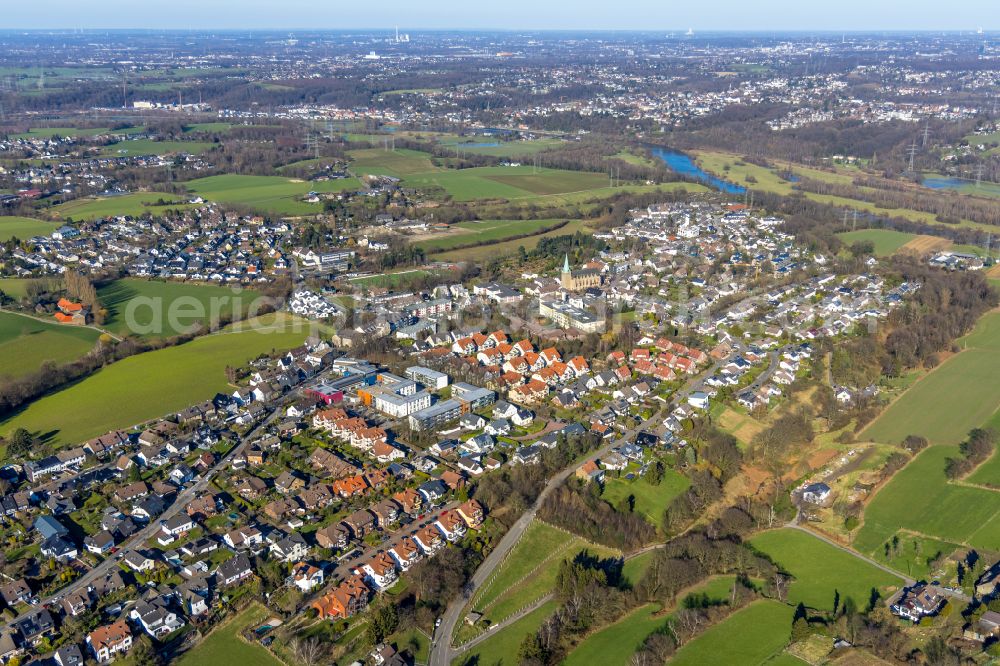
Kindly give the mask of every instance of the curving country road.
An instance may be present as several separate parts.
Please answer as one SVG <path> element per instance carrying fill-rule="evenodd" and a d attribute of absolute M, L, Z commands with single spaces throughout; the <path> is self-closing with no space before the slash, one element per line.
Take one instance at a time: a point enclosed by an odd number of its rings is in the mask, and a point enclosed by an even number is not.
<path fill-rule="evenodd" d="M 493 573 L 517 543 L 535 517 L 540 507 L 551 492 L 565 481 L 583 462 L 575 462 L 552 477 L 529 509 L 514 524 L 476 570 L 462 595 L 450 602 L 434 635 L 429 658 L 429 666 L 448 666 L 457 653 L 451 646 L 451 639 L 472 594 L 491 577 Z M 633 440 L 636 434 L 661 423 L 666 414 L 693 392 L 703 389 L 704 379 L 716 373 L 727 361 L 721 360 L 712 365 L 709 370 L 692 379 L 676 392 L 671 401 L 649 418 L 628 430 L 621 436 L 587 456 L 586 461 L 597 459 L 608 453 L 611 449 Z"/>

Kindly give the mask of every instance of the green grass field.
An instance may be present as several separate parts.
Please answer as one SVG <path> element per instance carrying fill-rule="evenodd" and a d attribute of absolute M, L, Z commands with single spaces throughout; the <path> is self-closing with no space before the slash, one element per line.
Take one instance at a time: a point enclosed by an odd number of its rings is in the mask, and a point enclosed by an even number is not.
<path fill-rule="evenodd" d="M 146 214 L 161 215 L 170 210 L 180 210 L 192 208 L 185 197 L 173 194 L 149 192 L 141 192 L 109 197 L 87 197 L 60 204 L 48 210 L 47 214 L 56 217 L 86 220 L 125 215 L 136 217 Z M 157 205 L 160 200 L 171 202 L 166 205 Z"/>
<path fill-rule="evenodd" d="M 559 147 L 567 144 L 562 139 L 546 139 L 507 141 L 501 141 L 488 137 L 478 137 L 472 136 L 442 138 L 440 144 L 461 153 L 492 156 L 497 157 L 511 157 L 530 156 L 543 151 Z M 499 145 L 476 145 L 479 144 L 495 144 Z"/>
<path fill-rule="evenodd" d="M 479 609 L 488 607 L 499 597 L 509 592 L 511 587 L 527 576 L 541 561 L 563 550 L 575 539 L 568 533 L 536 520 L 529 527 L 510 555 L 501 566 L 492 581 L 480 588 L 472 601 L 473 607 Z"/>
<path fill-rule="evenodd" d="M 564 666 L 586 666 L 593 664 L 626 666 L 631 663 L 631 657 L 650 634 L 665 626 L 669 615 L 659 613 L 661 607 L 657 604 L 648 604 L 639 607 L 620 620 L 588 636 L 570 653 L 564 662 Z M 735 580 L 734 576 L 721 576 L 709 580 L 691 591 L 691 593 L 704 593 L 712 600 L 723 601 L 727 599 L 732 585 Z"/>
<path fill-rule="evenodd" d="M 839 233 L 835 235 L 844 243 L 849 246 L 857 241 L 873 241 L 876 255 L 882 257 L 892 255 L 908 242 L 917 236 L 913 234 L 885 229 L 867 229 L 859 231 Z"/>
<path fill-rule="evenodd" d="M 355 190 L 361 187 L 360 182 L 354 178 L 317 182 L 309 182 L 274 176 L 235 175 L 231 174 L 198 179 L 184 183 L 189 190 L 207 200 L 235 205 L 243 205 L 253 209 L 283 215 L 310 215 L 322 212 L 322 203 L 308 203 L 302 199 L 311 191 L 322 193 L 331 193 Z"/>
<path fill-rule="evenodd" d="M 935 444 L 953 444 L 961 442 L 970 430 L 981 425 L 1000 408 L 1000 337 L 1000 313 L 992 312 L 983 316 L 972 333 L 957 341 L 964 351 L 951 357 L 916 383 L 887 408 L 879 417 L 860 433 L 859 438 L 886 443 L 898 443 L 911 434 L 922 435 Z"/>
<path fill-rule="evenodd" d="M 453 664 L 462 664 L 471 659 L 479 659 L 473 663 L 492 666 L 514 666 L 518 664 L 517 655 L 519 648 L 525 637 L 537 631 L 544 621 L 553 613 L 557 606 L 556 602 L 550 601 L 507 627 L 499 631 L 480 643 L 471 650 L 454 660 Z"/>
<path fill-rule="evenodd" d="M 0 221 L 0 242 L 16 238 L 23 240 L 36 236 L 47 236 L 60 226 L 59 223 L 15 216 L 1 216 Z"/>
<path fill-rule="evenodd" d="M 677 666 L 701 666 L 705 664 L 725 664 L 729 666 L 756 666 L 764 663 L 781 652 L 789 640 L 793 608 L 770 599 L 756 602 L 732 615 L 721 623 L 710 628 L 677 651 L 670 663 Z"/>
<path fill-rule="evenodd" d="M 244 327 L 241 332 L 225 332 L 198 338 L 186 344 L 133 356 L 106 367 L 76 384 L 35 401 L 22 411 L 0 423 L 0 432 L 9 433 L 20 426 L 61 444 L 73 444 L 118 428 L 127 428 L 184 408 L 228 388 L 225 372 L 226 366 L 239 366 L 263 353 L 297 347 L 308 335 L 307 326 L 300 331 L 263 330 L 257 331 Z"/>
<path fill-rule="evenodd" d="M 606 482 L 602 498 L 617 508 L 623 501 L 631 495 L 635 498 L 634 511 L 645 516 L 648 521 L 655 526 L 659 526 L 662 522 L 663 512 L 672 500 L 683 492 L 689 487 L 690 483 L 687 477 L 673 469 L 668 469 L 660 485 L 655 487 L 642 478 L 632 481 L 621 479 L 610 479 Z"/>
<path fill-rule="evenodd" d="M 93 349 L 100 335 L 98 331 L 88 328 L 68 326 L 40 321 L 29 317 L 7 312 L 0 312 L 0 378 L 18 378 L 38 370 L 44 361 L 53 361 L 60 364 L 75 360 Z"/>
<path fill-rule="evenodd" d="M 887 591 L 902 584 L 903 580 L 885 572 L 800 530 L 780 529 L 759 534 L 751 540 L 753 546 L 764 553 L 795 578 L 789 590 L 788 599 L 790 603 L 801 603 L 818 610 L 833 610 L 834 595 L 839 592 L 841 602 L 848 597 L 852 597 L 859 609 L 867 606 L 873 588 L 885 596 Z"/>
<path fill-rule="evenodd" d="M 408 284 L 413 280 L 421 278 L 431 274 L 431 272 L 423 269 L 412 269 L 397 272 L 351 278 L 349 281 L 352 285 L 362 288 L 370 288 L 375 287 L 396 289 L 404 286 Z"/>
<path fill-rule="evenodd" d="M 529 251 L 536 247 L 539 241 L 543 238 L 567 235 L 572 235 L 578 231 L 585 232 L 592 231 L 586 221 L 578 220 L 558 228 L 528 237 L 504 241 L 468 248 L 436 253 L 430 258 L 441 261 L 487 261 L 494 257 L 511 254 L 517 251 L 522 246 Z"/>
<path fill-rule="evenodd" d="M 240 637 L 241 632 L 266 620 L 269 615 L 268 611 L 258 604 L 253 604 L 229 621 L 213 631 L 190 651 L 184 654 L 178 662 L 179 666 L 196 666 L 206 664 L 217 666 L 246 666 L 250 664 L 266 666 L 271 665 L 280 666 L 282 663 L 263 647 L 248 643 Z"/>
<path fill-rule="evenodd" d="M 218 321 L 220 316 L 231 317 L 238 306 L 240 316 L 244 315 L 260 295 L 256 292 L 248 290 L 235 291 L 231 288 L 221 286 L 134 279 L 122 279 L 101 287 L 98 292 L 102 305 L 110 312 L 103 327 L 115 334 L 123 336 L 131 334 L 154 337 L 168 337 L 193 330 L 194 324 Z M 130 319 L 138 325 L 136 330 L 130 324 Z M 131 302 L 132 315 L 128 316 Z"/>
<path fill-rule="evenodd" d="M 521 608 L 538 600 L 552 591 L 555 584 L 560 562 L 572 558 L 585 549 L 595 556 L 601 557 L 618 556 L 616 551 L 592 543 L 536 520 L 516 546 L 491 583 L 482 587 L 473 602 L 473 607 L 494 623 L 502 621 Z"/>
<path fill-rule="evenodd" d="M 550 220 L 493 220 L 459 223 L 451 227 L 460 231 L 416 242 L 415 245 L 425 250 L 427 254 L 445 251 L 477 243 L 490 243 L 502 241 L 511 237 L 542 233 L 557 226 L 562 221 L 549 219 Z"/>
<path fill-rule="evenodd" d="M 148 139 L 128 139 L 102 147 L 102 154 L 109 156 L 125 156 L 132 157 L 150 155 L 162 155 L 183 153 L 196 154 L 202 154 L 214 146 L 212 142 L 158 140 Z"/>
<path fill-rule="evenodd" d="M 27 132 L 11 135 L 11 139 L 29 139 L 50 138 L 58 136 L 66 138 L 87 137 L 95 136 L 109 132 L 108 128 L 83 128 L 61 127 L 51 127 L 49 128 L 32 128 Z"/>
<path fill-rule="evenodd" d="M 0 278 L 0 290 L 9 296 L 16 299 L 25 298 L 27 291 L 27 286 L 30 280 L 23 278 Z"/>
<path fill-rule="evenodd" d="M 212 133 L 222 133 L 226 132 L 232 128 L 233 124 L 226 122 L 207 122 L 205 123 L 194 123 L 189 125 L 185 125 L 184 130 L 185 133 L 207 132 Z"/>
<path fill-rule="evenodd" d="M 907 530 L 949 542 L 990 550 L 1000 550 L 1000 494 L 989 490 L 949 483 L 944 474 L 946 459 L 958 455 L 958 447 L 940 445 L 927 448 L 893 477 L 866 505 L 863 524 L 854 540 L 854 545 L 860 552 L 875 553 L 898 531 Z"/>
<path fill-rule="evenodd" d="M 383 147 L 351 151 L 348 154 L 351 159 L 350 170 L 356 174 L 371 174 L 391 176 L 397 178 L 403 178 L 417 174 L 422 174 L 440 170 L 432 163 L 430 154 L 420 151 L 405 149 L 400 149 L 393 151 L 386 151 Z"/>
<path fill-rule="evenodd" d="M 441 188 L 456 201 L 470 201 L 482 199 L 502 199 L 517 200 L 608 188 L 608 178 L 603 174 L 540 168 L 536 170 L 530 166 L 513 167 L 481 167 L 457 170 L 436 171 L 429 173 L 415 173 L 404 178 L 406 185 L 417 188 Z"/>

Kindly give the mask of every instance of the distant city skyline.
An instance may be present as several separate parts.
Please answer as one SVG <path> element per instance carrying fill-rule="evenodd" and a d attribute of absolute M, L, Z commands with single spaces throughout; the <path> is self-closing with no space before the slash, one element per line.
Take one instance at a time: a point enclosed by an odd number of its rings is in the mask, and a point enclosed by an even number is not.
<path fill-rule="evenodd" d="M 449 29 L 548 30 L 650 30 L 672 32 L 688 30 L 805 31 L 843 31 L 970 30 L 1000 28 L 995 0 L 962 0 L 945 5 L 927 0 L 839 0 L 834 3 L 779 0 L 712 0 L 700 3 L 642 0 L 622 4 L 598 0 L 580 0 L 543 3 L 525 0 L 510 0 L 485 6 L 480 3 L 449 0 L 385 0 L 374 4 L 316 0 L 177 0 L 101 0 L 95 3 L 77 0 L 40 0 L 30 3 L 12 3 L 4 9 L 3 29 L 28 29 L 272 29 L 390 29 L 397 24 L 405 30 Z"/>

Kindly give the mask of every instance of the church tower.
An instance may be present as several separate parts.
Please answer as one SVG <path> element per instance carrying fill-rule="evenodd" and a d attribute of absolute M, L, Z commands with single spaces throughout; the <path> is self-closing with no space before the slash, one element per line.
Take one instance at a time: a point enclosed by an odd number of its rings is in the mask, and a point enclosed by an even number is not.
<path fill-rule="evenodd" d="M 561 284 L 564 289 L 572 290 L 574 286 L 573 276 L 571 271 L 567 253 L 564 257 L 564 263 L 561 276 Z"/>

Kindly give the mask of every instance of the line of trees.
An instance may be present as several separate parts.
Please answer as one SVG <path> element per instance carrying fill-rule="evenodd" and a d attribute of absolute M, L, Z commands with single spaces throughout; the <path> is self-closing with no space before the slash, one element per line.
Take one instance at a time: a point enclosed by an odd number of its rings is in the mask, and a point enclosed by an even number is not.
<path fill-rule="evenodd" d="M 946 458 L 945 473 L 948 478 L 952 480 L 962 478 L 993 455 L 997 440 L 997 433 L 989 428 L 977 428 L 970 431 L 968 437 L 960 444 L 960 456 Z"/>

